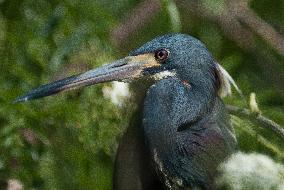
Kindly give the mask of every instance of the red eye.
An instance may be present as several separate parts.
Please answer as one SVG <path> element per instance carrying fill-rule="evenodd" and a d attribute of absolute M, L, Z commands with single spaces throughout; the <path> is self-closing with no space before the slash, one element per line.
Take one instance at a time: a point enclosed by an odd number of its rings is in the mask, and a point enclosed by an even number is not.
<path fill-rule="evenodd" d="M 169 53 L 168 52 L 167 50 L 163 49 L 161 50 L 159 50 L 155 52 L 155 58 L 159 60 L 163 61 L 168 58 Z"/>

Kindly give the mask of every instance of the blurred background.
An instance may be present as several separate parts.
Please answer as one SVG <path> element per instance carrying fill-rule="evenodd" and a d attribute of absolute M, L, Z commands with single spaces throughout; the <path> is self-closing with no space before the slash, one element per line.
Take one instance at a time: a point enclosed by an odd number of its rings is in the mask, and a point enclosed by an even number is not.
<path fill-rule="evenodd" d="M 0 189 L 39 189 L 89 189 L 108 190 L 112 189 L 112 172 L 117 144 L 127 125 L 128 116 L 124 111 L 127 105 L 114 98 L 118 90 L 123 90 L 114 83 L 98 85 L 23 104 L 11 104 L 14 98 L 42 84 L 93 68 L 125 56 L 130 51 L 156 36 L 174 32 L 179 32 L 189 34 L 203 41 L 216 59 L 233 77 L 243 92 L 245 100 L 236 94 L 224 100 L 228 104 L 249 109 L 247 102 L 251 93 L 255 93 L 258 106 L 263 115 L 284 126 L 284 0 L 278 0 L 148 0 L 144 1 L 130 0 L 85 0 L 0 0 L 0 161 Z M 267 156 L 281 167 L 284 162 L 284 144 L 282 139 L 272 131 L 249 119 L 232 115 L 232 121 L 235 127 L 241 151 L 245 153 L 256 152 Z M 271 174 L 270 170 L 261 173 Z"/>

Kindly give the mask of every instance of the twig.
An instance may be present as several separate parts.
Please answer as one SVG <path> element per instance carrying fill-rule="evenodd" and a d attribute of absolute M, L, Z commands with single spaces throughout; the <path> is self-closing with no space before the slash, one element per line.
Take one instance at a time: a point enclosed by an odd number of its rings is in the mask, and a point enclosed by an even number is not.
<path fill-rule="evenodd" d="M 245 132 L 253 137 L 255 137 L 257 141 L 265 147 L 267 148 L 275 154 L 277 154 L 281 159 L 284 158 L 284 153 L 281 148 L 280 150 L 279 147 L 274 144 L 268 139 L 264 137 L 260 134 L 259 134 L 254 130 L 246 126 L 240 126 L 239 129 Z"/>
<path fill-rule="evenodd" d="M 267 118 L 261 114 L 257 114 L 253 113 L 249 110 L 244 108 L 236 107 L 238 106 L 227 105 L 226 107 L 229 113 L 240 117 L 244 117 L 252 121 L 258 122 L 257 123 L 261 126 L 265 128 L 270 129 L 276 133 L 280 137 L 284 140 L 284 128 L 275 122 Z"/>

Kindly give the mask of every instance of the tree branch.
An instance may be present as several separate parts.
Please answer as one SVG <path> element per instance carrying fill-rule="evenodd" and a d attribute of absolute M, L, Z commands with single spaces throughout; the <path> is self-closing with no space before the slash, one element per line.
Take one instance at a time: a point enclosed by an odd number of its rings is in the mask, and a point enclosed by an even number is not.
<path fill-rule="evenodd" d="M 121 44 L 125 43 L 125 42 L 129 37 L 131 35 L 134 33 L 150 21 L 155 15 L 155 14 L 161 10 L 161 2 L 158 0 L 147 0 L 137 5 L 126 17 L 111 33 L 111 37 L 118 46 Z"/>
<path fill-rule="evenodd" d="M 267 118 L 261 114 L 252 113 L 249 109 L 241 108 L 236 106 L 228 105 L 226 107 L 229 113 L 236 116 L 240 117 L 244 117 L 254 122 L 256 122 L 261 126 L 265 128 L 269 129 L 275 132 L 280 138 L 284 140 L 284 128 L 275 122 Z"/>
<path fill-rule="evenodd" d="M 284 37 L 277 32 L 273 27 L 264 20 L 257 15 L 254 11 L 250 9 L 247 1 L 240 1 L 230 0 L 228 6 L 230 6 L 236 18 L 240 20 L 240 22 L 244 23 L 253 31 L 261 37 L 276 50 L 277 50 L 279 54 L 284 55 Z"/>
<path fill-rule="evenodd" d="M 209 20 L 216 22 L 221 26 L 230 39 L 234 40 L 240 47 L 245 48 L 253 49 L 253 35 L 252 31 L 261 37 L 276 50 L 279 54 L 284 55 L 284 37 L 280 34 L 268 23 L 262 19 L 249 8 L 249 0 L 244 0 L 240 1 L 230 0 L 225 1 L 227 5 L 219 12 L 215 12 L 204 6 L 202 0 L 193 0 L 189 1 L 183 0 L 176 0 L 180 8 L 184 9 L 187 12 L 189 12 L 193 15 L 204 17 Z M 130 35 L 134 33 L 140 28 L 149 22 L 156 13 L 161 10 L 161 2 L 158 0 L 147 0 L 136 6 L 129 14 L 111 33 L 111 36 L 118 45 L 124 42 Z M 243 27 L 244 23 L 247 27 Z"/>
<path fill-rule="evenodd" d="M 203 0 L 193 0 L 189 1 L 183 0 L 175 0 L 178 4 L 179 8 L 190 13 L 190 14 L 199 16 L 215 22 L 222 28 L 229 38 L 235 41 L 240 47 L 245 48 L 254 49 L 254 43 L 252 37 L 254 33 L 263 38 L 266 43 L 270 44 L 280 55 L 284 56 L 284 37 L 279 33 L 268 23 L 257 15 L 254 11 L 249 8 L 249 1 L 247 0 L 236 1 L 236 0 L 226 0 L 223 8 L 217 11 L 206 7 Z"/>

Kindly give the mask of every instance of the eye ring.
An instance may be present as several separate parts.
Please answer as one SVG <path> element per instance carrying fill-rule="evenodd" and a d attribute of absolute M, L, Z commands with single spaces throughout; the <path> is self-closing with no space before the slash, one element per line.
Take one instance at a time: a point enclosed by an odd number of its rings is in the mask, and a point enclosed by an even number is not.
<path fill-rule="evenodd" d="M 158 60 L 163 61 L 167 59 L 169 55 L 169 51 L 165 49 L 162 49 L 155 52 L 155 58 Z"/>

